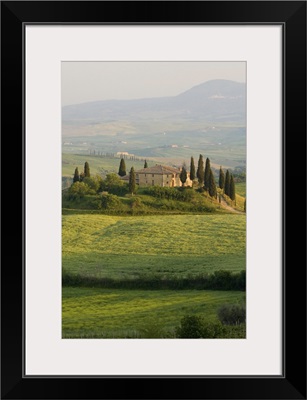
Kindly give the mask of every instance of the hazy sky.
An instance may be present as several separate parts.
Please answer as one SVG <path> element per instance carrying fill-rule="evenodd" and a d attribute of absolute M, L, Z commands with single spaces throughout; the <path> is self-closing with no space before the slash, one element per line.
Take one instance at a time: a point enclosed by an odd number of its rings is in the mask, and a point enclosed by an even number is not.
<path fill-rule="evenodd" d="M 242 82 L 246 81 L 246 62 L 62 62 L 62 105 L 76 104 L 93 101 L 111 99 L 134 99 L 138 98 L 172 96 L 185 91 L 196 85 L 212 79 L 227 79 Z"/>

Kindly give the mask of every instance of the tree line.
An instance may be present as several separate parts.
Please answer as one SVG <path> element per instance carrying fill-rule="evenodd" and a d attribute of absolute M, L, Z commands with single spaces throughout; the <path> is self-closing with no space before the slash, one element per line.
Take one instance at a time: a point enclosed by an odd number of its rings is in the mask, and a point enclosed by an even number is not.
<path fill-rule="evenodd" d="M 89 150 L 89 155 L 93 157 L 112 158 L 123 158 L 128 160 L 137 161 L 144 161 L 144 158 L 141 158 L 134 155 L 128 154 L 120 154 L 120 155 L 113 153 L 108 152 L 104 152 L 100 150 L 95 150 Z"/>
<path fill-rule="evenodd" d="M 65 286 L 91 287 L 115 289 L 144 290 L 200 290 L 233 291 L 246 291 L 246 271 L 235 272 L 223 270 L 219 270 L 209 274 L 205 273 L 187 277 L 158 278 L 157 276 L 140 276 L 136 278 L 126 279 L 128 278 L 117 279 L 106 277 L 91 276 L 87 274 L 83 273 L 76 274 L 63 270 L 62 277 L 62 285 Z"/>

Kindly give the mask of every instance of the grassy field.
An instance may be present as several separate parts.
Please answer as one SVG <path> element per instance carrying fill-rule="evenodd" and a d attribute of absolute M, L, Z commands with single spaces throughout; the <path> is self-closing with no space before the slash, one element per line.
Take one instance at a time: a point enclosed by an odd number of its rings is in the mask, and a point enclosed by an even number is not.
<path fill-rule="evenodd" d="M 241 183 L 237 183 L 235 184 L 236 194 L 237 194 L 243 197 L 246 197 L 246 182 L 239 182 Z"/>
<path fill-rule="evenodd" d="M 89 163 L 91 174 L 94 175 L 98 173 L 104 175 L 112 172 L 117 173 L 119 168 L 120 160 L 119 158 L 103 157 L 94 156 L 63 153 L 62 156 L 62 176 L 66 176 L 73 177 L 74 171 L 77 166 L 80 174 L 83 170 L 85 161 Z M 133 165 L 135 169 L 141 169 L 144 165 L 144 161 L 139 161 L 125 160 L 126 167 L 128 172 Z M 154 166 L 157 162 L 149 161 L 148 159 L 148 167 Z"/>
<path fill-rule="evenodd" d="M 240 195 L 236 194 L 236 204 L 235 208 L 240 211 L 244 211 L 244 209 L 245 197 L 244 197 Z"/>
<path fill-rule="evenodd" d="M 175 120 L 156 119 L 150 123 L 147 116 L 132 124 L 128 121 L 118 121 L 106 122 L 100 125 L 90 126 L 63 125 L 65 132 L 63 139 L 64 143 L 69 141 L 69 145 L 63 145 L 63 152 L 83 154 L 89 153 L 89 149 L 113 153 L 120 151 L 126 151 L 140 157 L 153 158 L 162 157 L 162 163 L 167 163 L 171 160 L 177 160 L 180 164 L 184 161 L 189 163 L 191 155 L 197 160 L 200 153 L 210 158 L 211 164 L 217 168 L 221 165 L 225 168 L 232 168 L 245 165 L 246 155 L 246 127 L 238 122 L 228 123 L 214 121 L 213 127 L 208 120 L 204 125 L 204 121 L 185 117 L 181 119 L 177 115 Z M 90 128 L 92 136 L 87 136 Z M 179 147 L 172 147 L 175 143 Z"/>
<path fill-rule="evenodd" d="M 180 319 L 185 315 L 203 315 L 208 322 L 217 321 L 216 313 L 219 306 L 226 303 L 245 303 L 245 292 L 201 291 L 139 291 L 80 288 L 64 288 L 62 294 L 62 338 L 78 337 L 87 338 L 139 337 L 139 336 L 152 338 L 164 336 L 165 332 L 173 332 L 176 326 L 180 325 Z"/>
<path fill-rule="evenodd" d="M 75 214 L 73 215 L 63 215 L 62 240 L 62 262 L 63 268 L 66 272 L 98 277 L 109 277 L 115 279 L 132 279 L 142 277 L 186 277 L 219 270 L 240 271 L 245 269 L 245 215 L 226 214 L 212 215 L 206 214 L 198 215 L 122 216 Z"/>

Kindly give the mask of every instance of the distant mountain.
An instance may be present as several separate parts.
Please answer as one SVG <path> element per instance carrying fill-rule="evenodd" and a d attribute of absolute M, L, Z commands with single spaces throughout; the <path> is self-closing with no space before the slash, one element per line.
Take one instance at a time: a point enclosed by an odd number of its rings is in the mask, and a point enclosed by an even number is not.
<path fill-rule="evenodd" d="M 227 80 L 212 80 L 198 85 L 183 93 L 175 97 L 174 102 L 179 108 L 186 109 L 195 114 L 205 116 L 214 117 L 214 120 L 224 119 L 227 118 L 237 120 L 239 119 L 244 120 L 246 111 L 245 103 L 246 103 L 246 84 Z"/>
<path fill-rule="evenodd" d="M 90 136 L 109 133 L 134 134 L 160 132 L 160 130 L 177 131 L 179 126 L 182 129 L 196 129 L 207 124 L 220 123 L 230 125 L 236 124 L 245 126 L 246 105 L 246 84 L 227 80 L 211 80 L 196 86 L 176 96 L 157 98 L 150 98 L 131 100 L 107 100 L 67 106 L 62 108 L 63 136 Z"/>
<path fill-rule="evenodd" d="M 182 98 L 191 99 L 214 98 L 216 96 L 220 96 L 228 98 L 239 97 L 245 96 L 245 83 L 241 83 L 229 80 L 211 80 L 197 85 L 175 97 Z"/>

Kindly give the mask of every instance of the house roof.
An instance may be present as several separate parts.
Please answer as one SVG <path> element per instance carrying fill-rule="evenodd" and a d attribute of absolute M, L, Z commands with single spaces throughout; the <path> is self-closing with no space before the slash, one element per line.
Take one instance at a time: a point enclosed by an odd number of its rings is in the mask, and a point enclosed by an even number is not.
<path fill-rule="evenodd" d="M 178 168 L 174 168 L 169 166 L 156 165 L 156 166 L 145 168 L 135 171 L 136 173 L 141 174 L 161 174 L 159 175 L 169 174 L 180 173 L 180 171 Z"/>

